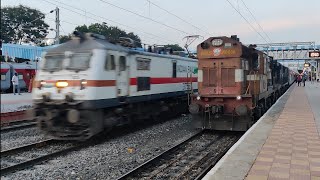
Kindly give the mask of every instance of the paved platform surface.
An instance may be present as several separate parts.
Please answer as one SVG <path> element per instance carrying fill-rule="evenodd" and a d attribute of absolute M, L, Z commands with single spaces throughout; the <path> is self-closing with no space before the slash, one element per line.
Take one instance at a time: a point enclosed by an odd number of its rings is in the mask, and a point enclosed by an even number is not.
<path fill-rule="evenodd" d="M 274 126 L 267 140 L 263 146 L 260 152 L 248 174 L 246 180 L 281 179 L 320 179 L 320 140 L 315 120 L 315 117 L 312 111 L 306 92 L 312 92 L 307 90 L 311 88 L 308 83 L 306 87 L 295 87 L 283 111 Z"/>
<path fill-rule="evenodd" d="M 315 119 L 316 122 L 319 135 L 320 135 L 320 82 L 318 83 L 312 83 L 314 84 L 308 83 L 305 89 L 306 93 L 307 93 L 308 99 L 312 109 Z"/>
<path fill-rule="evenodd" d="M 203 179 L 208 180 L 235 180 L 246 179 L 250 180 L 261 179 L 320 179 L 320 145 L 319 126 L 320 122 L 319 118 L 320 104 L 320 84 L 315 84 L 307 83 L 305 87 L 297 87 L 295 83 L 268 111 L 228 152 L 221 160 Z"/>
<path fill-rule="evenodd" d="M 17 95 L 11 94 L 1 94 L 1 113 L 11 112 L 23 110 L 30 108 L 32 104 L 32 97 L 31 93 L 21 93 L 21 95 L 15 94 Z"/>

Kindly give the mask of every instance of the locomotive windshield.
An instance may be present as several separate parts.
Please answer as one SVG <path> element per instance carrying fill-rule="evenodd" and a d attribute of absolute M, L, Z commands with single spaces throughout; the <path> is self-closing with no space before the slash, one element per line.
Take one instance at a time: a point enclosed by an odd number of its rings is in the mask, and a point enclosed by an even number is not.
<path fill-rule="evenodd" d="M 62 64 L 65 57 L 64 55 L 49 55 L 51 56 L 46 56 L 45 59 L 45 63 L 43 69 L 45 71 L 57 71 L 62 69 Z"/>
<path fill-rule="evenodd" d="M 89 68 L 90 59 L 92 55 L 91 53 L 74 53 L 70 58 L 69 67 L 68 65 L 66 69 L 79 71 L 81 70 L 85 70 Z"/>

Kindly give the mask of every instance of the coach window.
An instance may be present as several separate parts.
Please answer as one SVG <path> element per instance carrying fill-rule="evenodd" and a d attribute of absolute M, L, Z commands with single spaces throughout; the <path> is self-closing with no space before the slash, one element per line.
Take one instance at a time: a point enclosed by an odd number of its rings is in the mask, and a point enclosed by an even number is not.
<path fill-rule="evenodd" d="M 107 55 L 105 65 L 105 70 L 110 71 L 111 70 L 115 70 L 115 64 L 114 55 Z"/>
<path fill-rule="evenodd" d="M 176 72 L 177 68 L 177 62 L 174 61 L 173 64 L 173 70 L 172 77 L 175 78 L 177 77 L 177 70 Z"/>
<path fill-rule="evenodd" d="M 126 60 L 125 56 L 120 56 L 119 61 L 119 70 L 121 71 L 125 71 L 126 69 Z"/>
<path fill-rule="evenodd" d="M 137 57 L 136 59 L 137 63 L 137 70 L 150 70 L 150 61 L 151 61 L 150 59 L 142 58 Z"/>
<path fill-rule="evenodd" d="M 137 91 L 143 91 L 150 90 L 150 77 L 137 77 Z"/>
<path fill-rule="evenodd" d="M 21 80 L 23 79 L 23 75 L 22 74 L 18 74 L 18 79 Z"/>
<path fill-rule="evenodd" d="M 1 78 L 2 81 L 6 80 L 6 75 L 3 75 L 2 73 Z"/>

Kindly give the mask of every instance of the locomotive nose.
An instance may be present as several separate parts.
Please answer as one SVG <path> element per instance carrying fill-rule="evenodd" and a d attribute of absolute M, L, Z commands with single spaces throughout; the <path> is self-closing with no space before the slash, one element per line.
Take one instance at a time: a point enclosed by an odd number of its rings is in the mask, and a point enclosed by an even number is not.
<path fill-rule="evenodd" d="M 68 111 L 67 114 L 67 118 L 68 122 L 72 123 L 73 124 L 78 122 L 80 118 L 80 114 L 78 110 L 72 109 Z"/>

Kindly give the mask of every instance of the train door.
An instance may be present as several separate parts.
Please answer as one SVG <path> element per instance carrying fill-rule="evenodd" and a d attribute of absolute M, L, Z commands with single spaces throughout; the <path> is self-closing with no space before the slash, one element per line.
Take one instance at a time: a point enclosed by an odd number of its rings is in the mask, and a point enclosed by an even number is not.
<path fill-rule="evenodd" d="M 26 77 L 25 75 L 24 79 L 26 83 L 26 90 L 27 88 L 30 93 L 33 85 L 33 82 L 32 82 L 34 79 L 35 74 L 35 70 L 33 69 L 27 69 L 26 72 Z"/>
<path fill-rule="evenodd" d="M 117 96 L 120 97 L 124 97 L 129 95 L 129 63 L 127 58 L 126 53 L 119 52 L 115 52 L 114 55 L 115 55 L 116 63 L 116 78 Z"/>

